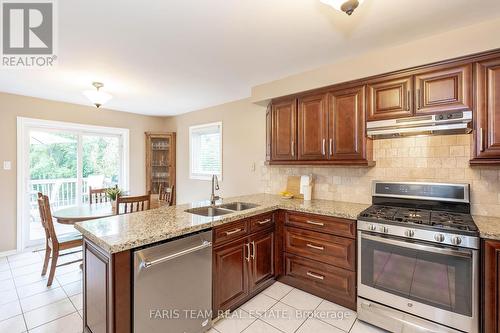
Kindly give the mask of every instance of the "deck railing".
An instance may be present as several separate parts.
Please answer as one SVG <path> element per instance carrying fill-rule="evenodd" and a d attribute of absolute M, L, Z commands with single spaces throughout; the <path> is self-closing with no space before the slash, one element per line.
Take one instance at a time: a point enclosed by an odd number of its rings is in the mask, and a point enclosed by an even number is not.
<path fill-rule="evenodd" d="M 77 187 L 78 178 L 64 178 L 60 179 L 50 179 L 30 180 L 30 201 L 31 209 L 37 209 L 37 193 L 40 192 L 48 196 L 53 209 L 58 209 L 64 207 L 73 206 L 78 204 Z M 83 178 L 83 183 L 81 197 L 83 203 L 88 202 L 88 193 L 87 178 Z"/>

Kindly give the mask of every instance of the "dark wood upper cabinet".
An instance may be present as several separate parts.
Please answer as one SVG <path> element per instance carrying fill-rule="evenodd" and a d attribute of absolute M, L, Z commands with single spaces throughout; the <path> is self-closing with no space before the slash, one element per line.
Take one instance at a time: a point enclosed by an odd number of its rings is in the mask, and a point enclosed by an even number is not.
<path fill-rule="evenodd" d="M 327 159 L 328 124 L 327 94 L 320 94 L 303 96 L 298 99 L 298 160 L 320 160 Z"/>
<path fill-rule="evenodd" d="M 272 106 L 273 105 L 269 104 L 266 110 L 266 161 L 272 160 L 271 159 L 271 151 L 272 143 L 271 145 L 272 130 L 271 125 L 272 127 Z"/>
<path fill-rule="evenodd" d="M 366 122 L 435 114 L 446 112 L 473 111 L 474 124 L 471 165 L 500 165 L 500 94 L 497 89 L 500 85 L 500 50 L 491 51 L 374 76 L 337 84 L 272 100 L 270 115 L 266 112 L 266 135 L 271 139 L 266 142 L 266 159 L 268 164 L 285 165 L 349 165 L 372 166 L 372 141 L 366 137 Z"/>
<path fill-rule="evenodd" d="M 249 293 L 247 257 L 249 255 L 247 252 L 246 239 L 239 240 L 217 248 L 213 252 L 213 281 L 214 285 L 213 292 L 213 309 L 216 313 L 220 310 L 224 311 L 231 308 L 247 297 Z"/>
<path fill-rule="evenodd" d="M 500 58 L 482 62 L 476 64 L 476 90 L 477 96 L 476 101 L 473 156 L 470 164 L 500 164 Z"/>
<path fill-rule="evenodd" d="M 413 90 L 413 76 L 408 76 L 406 77 L 387 78 L 382 81 L 378 81 L 368 84 L 367 89 L 368 89 L 367 108 L 367 117 L 369 121 L 391 119 L 395 118 L 408 117 L 412 115 L 411 95 Z"/>
<path fill-rule="evenodd" d="M 487 240 L 482 243 L 482 261 L 483 265 L 482 284 L 482 315 L 481 313 L 483 327 L 482 332 L 493 333 L 500 333 L 500 309 L 499 305 L 500 299 L 500 242 Z"/>
<path fill-rule="evenodd" d="M 272 160 L 294 160 L 297 158 L 296 149 L 296 136 L 297 132 L 296 127 L 297 118 L 296 105 L 296 99 L 291 99 L 278 102 L 272 104 Z"/>
<path fill-rule="evenodd" d="M 417 114 L 432 114 L 449 111 L 460 110 L 471 110 L 472 96 L 472 64 L 466 64 L 466 65 L 427 72 L 415 75 L 415 105 Z"/>
<path fill-rule="evenodd" d="M 361 160 L 366 159 L 366 146 L 365 125 L 365 86 L 332 92 L 329 95 L 329 131 L 328 152 L 331 159 L 336 160 Z"/>

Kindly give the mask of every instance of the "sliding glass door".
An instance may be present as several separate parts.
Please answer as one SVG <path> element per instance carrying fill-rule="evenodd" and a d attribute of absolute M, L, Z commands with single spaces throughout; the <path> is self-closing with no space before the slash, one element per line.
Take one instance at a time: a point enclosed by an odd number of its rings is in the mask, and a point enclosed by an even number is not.
<path fill-rule="evenodd" d="M 29 129 L 29 214 L 28 243 L 39 241 L 45 237 L 45 233 L 41 224 L 38 211 L 37 194 L 41 192 L 49 197 L 52 209 L 59 209 L 65 207 L 76 205 L 76 196 L 78 184 L 77 169 L 78 135 L 67 131 L 40 129 Z M 72 226 L 55 224 L 57 234 L 63 234 L 74 230 Z"/>
<path fill-rule="evenodd" d="M 18 240 L 22 241 L 22 247 L 31 246 L 42 243 L 46 237 L 40 221 L 37 203 L 37 194 L 40 192 L 48 196 L 53 211 L 79 205 L 89 204 L 89 187 L 98 188 L 111 187 L 117 185 L 121 188 L 127 190 L 128 182 L 128 130 L 52 122 L 29 120 L 27 125 L 21 127 L 23 142 L 19 142 L 23 151 L 21 162 L 25 164 L 19 168 L 23 174 L 22 178 L 26 192 L 21 197 L 23 209 L 21 221 L 21 237 L 18 229 Z M 62 235 L 66 233 L 75 232 L 74 226 L 55 223 L 56 232 Z"/>

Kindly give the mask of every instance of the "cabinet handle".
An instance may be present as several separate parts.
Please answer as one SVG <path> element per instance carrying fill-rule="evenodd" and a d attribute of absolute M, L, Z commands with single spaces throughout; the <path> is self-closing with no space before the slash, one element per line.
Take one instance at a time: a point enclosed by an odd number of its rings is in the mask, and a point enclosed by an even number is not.
<path fill-rule="evenodd" d="M 228 236 L 239 232 L 243 230 L 240 228 L 239 229 L 235 229 L 231 231 L 227 231 L 225 232 L 226 236 Z"/>
<path fill-rule="evenodd" d="M 251 258 L 254 260 L 256 256 L 255 242 L 253 241 L 251 242 L 252 246 L 252 251 Z"/>
<path fill-rule="evenodd" d="M 291 142 L 291 156 L 294 157 L 295 155 L 295 143 L 293 139 Z"/>
<path fill-rule="evenodd" d="M 485 151 L 485 147 L 484 134 L 484 128 L 481 127 L 480 130 L 480 151 L 483 152 Z"/>
<path fill-rule="evenodd" d="M 333 140 L 331 137 L 329 140 L 329 155 L 332 156 L 333 154 Z"/>
<path fill-rule="evenodd" d="M 308 271 L 306 274 L 311 277 L 316 278 L 314 279 L 324 280 L 324 276 L 322 275 L 316 274 Z"/>
<path fill-rule="evenodd" d="M 411 91 L 409 90 L 408 89 L 407 96 L 408 94 L 407 99 L 407 111 L 410 111 L 411 95 Z"/>
<path fill-rule="evenodd" d="M 420 89 L 417 89 L 417 109 L 419 110 L 421 107 L 421 93 Z"/>
<path fill-rule="evenodd" d="M 324 223 L 320 222 L 318 222 L 307 220 L 306 223 L 309 224 L 319 226 L 324 226 Z"/>
<path fill-rule="evenodd" d="M 323 139 L 322 142 L 322 155 L 325 156 L 326 154 L 326 139 Z"/>
<path fill-rule="evenodd" d="M 250 261 L 250 243 L 246 243 L 248 244 L 245 244 L 246 250 L 247 248 L 247 254 L 249 255 L 245 255 L 245 259 L 246 261 Z"/>
<path fill-rule="evenodd" d="M 324 247 L 323 246 L 319 246 L 308 243 L 307 242 L 306 246 L 313 249 L 324 251 Z"/>
<path fill-rule="evenodd" d="M 268 223 L 271 222 L 271 219 L 265 219 L 265 220 L 257 222 L 259 225 L 263 225 Z"/>

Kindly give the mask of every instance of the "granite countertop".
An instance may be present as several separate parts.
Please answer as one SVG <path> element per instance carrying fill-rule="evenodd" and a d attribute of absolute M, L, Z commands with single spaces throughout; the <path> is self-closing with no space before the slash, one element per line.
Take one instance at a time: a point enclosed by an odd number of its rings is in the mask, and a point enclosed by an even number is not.
<path fill-rule="evenodd" d="M 282 199 L 279 195 L 263 194 L 256 194 L 227 198 L 222 203 L 241 202 L 258 204 L 259 207 L 215 217 L 205 217 L 185 212 L 186 209 L 198 207 L 209 206 L 209 201 L 159 208 L 146 211 L 75 223 L 75 228 L 87 238 L 109 253 L 115 253 L 135 248 L 195 232 L 209 229 L 215 226 L 278 209 L 283 209 L 351 219 L 356 219 L 358 214 L 370 205 L 322 200 L 313 200 L 305 203 L 302 199 Z"/>
<path fill-rule="evenodd" d="M 473 216 L 474 221 L 479 230 L 481 238 L 497 240 L 500 240 L 500 217 L 482 216 Z"/>

